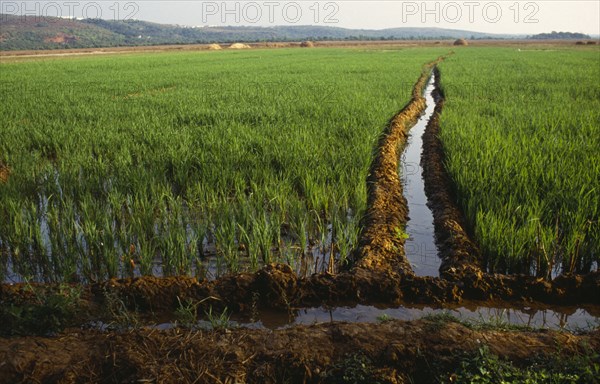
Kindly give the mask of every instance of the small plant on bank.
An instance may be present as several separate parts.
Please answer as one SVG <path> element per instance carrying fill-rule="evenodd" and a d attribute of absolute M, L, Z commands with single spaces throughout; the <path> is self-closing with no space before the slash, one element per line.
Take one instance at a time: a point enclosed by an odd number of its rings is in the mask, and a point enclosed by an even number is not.
<path fill-rule="evenodd" d="M 179 297 L 177 297 L 178 303 L 178 307 L 175 311 L 175 316 L 178 322 L 188 327 L 192 326 L 198 322 L 198 318 L 197 314 L 198 308 L 199 303 L 194 304 L 192 300 L 187 298 L 183 303 Z"/>
<path fill-rule="evenodd" d="M 213 309 L 211 305 L 208 310 L 209 311 L 205 312 L 207 319 L 210 324 L 212 329 L 217 330 L 227 329 L 231 327 L 230 316 L 227 312 L 227 307 L 220 313 L 213 313 Z"/>
<path fill-rule="evenodd" d="M 429 322 L 426 326 L 430 331 L 438 331 L 444 327 L 448 323 L 454 322 L 455 323 L 461 323 L 460 320 L 456 318 L 453 314 L 448 311 L 444 311 L 440 313 L 429 314 L 422 318 Z"/>
<path fill-rule="evenodd" d="M 375 368 L 371 360 L 367 357 L 361 354 L 352 354 L 335 364 L 322 375 L 327 383 L 344 384 L 379 384 L 380 382 L 376 376 Z"/>
<path fill-rule="evenodd" d="M 511 324 L 505 317 L 505 310 L 503 310 L 502 313 L 486 318 L 480 315 L 480 319 L 476 320 L 472 320 L 464 323 L 464 325 L 471 329 L 478 330 L 485 330 L 508 331 L 514 330 L 519 331 L 533 331 L 540 330 L 533 327 L 527 325 Z"/>
<path fill-rule="evenodd" d="M 123 328 L 138 327 L 140 322 L 137 313 L 128 309 L 125 303 L 118 294 L 117 292 L 110 290 L 104 290 L 104 302 L 105 308 L 110 317 L 110 327 Z"/>
<path fill-rule="evenodd" d="M 407 240 L 410 236 L 401 228 L 400 227 L 396 227 L 395 230 L 395 236 L 399 239 L 403 240 Z"/>
<path fill-rule="evenodd" d="M 381 323 L 389 322 L 389 321 L 393 320 L 393 317 L 385 313 L 383 313 L 377 317 L 377 321 Z"/>

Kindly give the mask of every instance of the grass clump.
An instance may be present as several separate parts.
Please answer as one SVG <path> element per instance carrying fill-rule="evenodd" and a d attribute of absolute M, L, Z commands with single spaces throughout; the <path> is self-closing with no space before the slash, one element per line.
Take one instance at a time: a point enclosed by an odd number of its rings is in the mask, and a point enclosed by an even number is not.
<path fill-rule="evenodd" d="M 339 361 L 321 375 L 325 382 L 333 384 L 380 384 L 372 361 L 367 357 L 361 354 L 348 354 L 345 358 Z"/>
<path fill-rule="evenodd" d="M 509 361 L 503 360 L 491 352 L 487 346 L 483 346 L 473 355 L 466 357 L 461 363 L 459 368 L 447 378 L 440 379 L 441 382 L 483 384 L 494 384 L 498 383 L 507 384 L 559 384 L 598 383 L 600 375 L 600 357 L 597 352 L 589 351 L 588 354 L 566 357 L 557 354 L 549 357 L 535 359 L 527 366 L 519 366 Z"/>

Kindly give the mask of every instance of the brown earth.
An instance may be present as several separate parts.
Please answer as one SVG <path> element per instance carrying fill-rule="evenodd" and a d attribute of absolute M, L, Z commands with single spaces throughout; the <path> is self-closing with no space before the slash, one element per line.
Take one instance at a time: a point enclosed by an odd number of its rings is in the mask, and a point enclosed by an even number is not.
<path fill-rule="evenodd" d="M 403 275 L 391 271 L 356 269 L 335 275 L 327 274 L 316 274 L 308 278 L 299 279 L 289 266 L 273 264 L 253 274 L 242 274 L 225 277 L 215 281 L 199 280 L 188 277 L 113 279 L 107 282 L 82 287 L 79 319 L 72 319 L 74 324 L 84 324 L 97 318 L 109 322 L 115 320 L 105 311 L 110 297 L 121 302 L 130 310 L 148 314 L 167 313 L 172 315 L 182 302 L 189 300 L 197 304 L 199 313 L 211 309 L 221 311 L 226 308 L 231 312 L 248 318 L 256 311 L 273 309 L 293 314 L 299 308 L 326 306 L 350 306 L 358 304 L 372 305 L 376 304 L 388 307 L 428 305 L 436 307 L 451 308 L 463 305 L 506 308 L 511 307 L 535 306 L 541 309 L 549 307 L 556 312 L 569 312 L 574 305 L 585 305 L 590 314 L 600 315 L 600 272 L 592 273 L 585 276 L 560 277 L 551 282 L 533 278 L 493 275 L 466 276 L 463 281 L 452 281 L 438 278 Z M 0 284 L 0 306 L 22 306 L 38 303 L 40 297 L 61 291 L 58 285 L 29 283 L 25 284 Z"/>
<path fill-rule="evenodd" d="M 600 350 L 600 330 L 581 335 L 549 331 L 525 331 L 475 330 L 455 322 L 430 319 L 406 322 L 388 321 L 378 324 L 360 324 L 332 323 L 270 331 L 265 330 L 231 329 L 212 331 L 199 331 L 182 328 L 165 331 L 144 328 L 121 333 L 74 330 L 55 337 L 35 337 L 0 339 L 0 376 L 4 382 L 17 383 L 128 383 L 132 382 L 173 383 L 336 383 L 354 370 L 366 376 L 361 382 L 402 383 L 407 382 L 430 383 L 439 378 L 443 381 L 452 381 L 452 374 L 468 356 L 476 353 L 484 346 L 500 357 L 521 366 L 546 358 L 571 357 Z"/>
<path fill-rule="evenodd" d="M 77 40 L 75 36 L 64 34 L 57 34 L 56 36 L 50 37 L 44 39 L 44 42 L 49 43 L 49 42 L 54 43 L 62 44 L 75 42 Z"/>
<path fill-rule="evenodd" d="M 7 165 L 0 161 L 0 183 L 5 183 L 8 181 L 11 171 L 10 167 Z"/>
<path fill-rule="evenodd" d="M 423 169 L 424 185 L 429 207 L 433 212 L 436 241 L 442 261 L 440 268 L 440 275 L 451 280 L 458 280 L 466 274 L 482 274 L 480 252 L 477 245 L 471 239 L 465 228 L 467 228 L 465 218 L 455 202 L 456 198 L 452 193 L 453 188 L 451 179 L 444 166 L 445 155 L 439 136 L 440 129 L 439 120 L 444 104 L 444 99 L 439 90 L 440 76 L 439 70 L 435 68 L 435 84 L 434 97 L 436 104 L 434 111 L 423 136 L 423 150 L 421 158 L 421 165 Z"/>

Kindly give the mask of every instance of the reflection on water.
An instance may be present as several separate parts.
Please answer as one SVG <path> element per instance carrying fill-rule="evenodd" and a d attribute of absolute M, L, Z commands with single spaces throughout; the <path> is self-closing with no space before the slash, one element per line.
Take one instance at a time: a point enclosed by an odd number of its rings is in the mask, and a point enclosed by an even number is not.
<path fill-rule="evenodd" d="M 258 328 L 278 329 L 295 325 L 308 325 L 331 322 L 348 322 L 375 323 L 385 319 L 414 320 L 430 315 L 443 314 L 449 314 L 462 321 L 473 323 L 488 323 L 494 325 L 516 325 L 537 328 L 575 330 L 588 329 L 600 326 L 600 311 L 595 311 L 582 308 L 561 308 L 561 310 L 539 309 L 524 307 L 519 309 L 507 308 L 475 307 L 471 308 L 461 307 L 449 309 L 426 307 L 417 308 L 413 307 L 379 308 L 374 306 L 358 305 L 354 307 L 318 308 L 306 308 L 298 310 L 292 315 L 285 312 L 266 311 L 259 314 L 257 321 L 251 322 L 238 321 L 240 325 Z"/>
<path fill-rule="evenodd" d="M 406 232 L 409 236 L 405 244 L 405 253 L 414 271 L 417 276 L 438 276 L 440 263 L 434 235 L 433 215 L 427 204 L 427 199 L 425 192 L 422 171 L 420 164 L 423 142 L 422 137 L 428 122 L 434 111 L 435 103 L 432 93 L 434 89 L 434 75 L 429 80 L 425 93 L 427 106 L 425 112 L 411 129 L 407 143 L 402 155 L 400 172 L 403 185 L 404 194 L 407 200 L 409 212 L 409 218 L 406 228 Z"/>
<path fill-rule="evenodd" d="M 226 313 L 217 313 L 218 327 L 261 329 L 277 330 L 300 325 L 310 325 L 336 322 L 359 323 L 376 323 L 388 320 L 399 320 L 408 321 L 436 315 L 450 315 L 462 322 L 474 325 L 504 328 L 508 326 L 521 326 L 536 329 L 546 329 L 572 331 L 588 331 L 600 327 L 600 307 L 596 306 L 582 308 L 574 307 L 563 307 L 552 309 L 541 309 L 529 307 L 511 308 L 465 306 L 453 308 L 412 307 L 381 308 L 365 305 L 357 305 L 353 307 L 317 308 L 304 308 L 287 311 L 283 310 L 266 310 L 254 311 L 253 319 L 235 314 L 229 317 Z M 146 328 L 163 330 L 175 328 L 183 325 L 174 320 L 172 312 L 153 315 L 145 320 Z M 193 328 L 210 330 L 215 328 L 214 321 L 200 313 L 200 320 L 194 323 Z M 111 324 L 100 321 L 94 321 L 87 324 L 88 327 L 104 331 L 111 329 Z"/>

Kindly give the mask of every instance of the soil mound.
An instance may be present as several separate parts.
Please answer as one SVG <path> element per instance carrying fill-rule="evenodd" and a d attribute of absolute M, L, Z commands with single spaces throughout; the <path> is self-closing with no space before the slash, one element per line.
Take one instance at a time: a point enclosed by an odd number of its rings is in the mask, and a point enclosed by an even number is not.
<path fill-rule="evenodd" d="M 249 45 L 241 43 L 234 43 L 229 46 L 229 49 L 250 49 L 251 47 Z"/>

